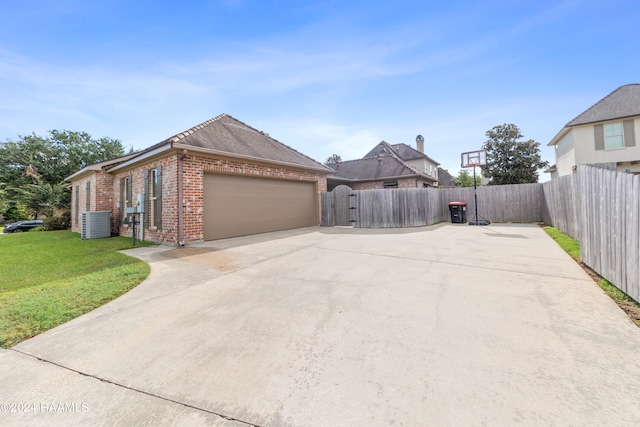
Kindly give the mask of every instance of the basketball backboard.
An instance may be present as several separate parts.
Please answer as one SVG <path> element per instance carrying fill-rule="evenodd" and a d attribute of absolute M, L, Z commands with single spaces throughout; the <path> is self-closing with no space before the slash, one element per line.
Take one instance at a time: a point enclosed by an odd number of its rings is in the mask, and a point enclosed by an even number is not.
<path fill-rule="evenodd" d="M 486 157 L 486 150 L 477 150 L 479 151 L 466 152 L 461 154 L 461 168 L 467 168 L 477 166 L 484 166 L 487 164 Z"/>

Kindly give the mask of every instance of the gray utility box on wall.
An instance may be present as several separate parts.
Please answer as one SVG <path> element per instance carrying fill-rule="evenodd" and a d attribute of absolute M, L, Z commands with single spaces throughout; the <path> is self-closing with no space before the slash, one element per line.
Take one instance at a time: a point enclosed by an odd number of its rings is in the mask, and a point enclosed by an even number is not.
<path fill-rule="evenodd" d="M 81 232 L 81 239 L 88 239 L 110 237 L 111 235 L 111 211 L 89 211 L 82 213 Z"/>

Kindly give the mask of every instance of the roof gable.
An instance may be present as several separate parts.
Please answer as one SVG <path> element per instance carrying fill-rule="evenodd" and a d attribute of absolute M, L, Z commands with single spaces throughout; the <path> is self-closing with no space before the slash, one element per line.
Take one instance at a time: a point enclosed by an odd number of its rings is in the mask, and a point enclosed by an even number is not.
<path fill-rule="evenodd" d="M 387 154 L 394 151 L 394 150 L 390 144 L 385 141 L 381 141 L 380 143 L 375 146 L 372 150 L 363 156 L 363 159 L 370 158 L 374 158 L 382 154 Z"/>
<path fill-rule="evenodd" d="M 640 84 L 628 84 L 618 88 L 589 108 L 568 123 L 565 127 L 568 127 L 609 120 L 620 119 L 633 116 L 640 116 Z"/>
<path fill-rule="evenodd" d="M 262 159 L 306 167 L 326 169 L 323 165 L 290 147 L 272 138 L 267 134 L 252 127 L 238 120 L 227 114 L 222 114 L 212 119 L 167 139 L 165 142 L 177 143 L 227 153 L 232 156 L 237 155 Z"/>
<path fill-rule="evenodd" d="M 418 159 L 426 159 L 435 164 L 435 165 L 439 165 L 439 163 L 435 161 L 425 154 L 404 143 L 394 144 L 390 144 L 383 140 L 370 151 L 362 158 L 367 158 L 376 157 L 381 154 L 392 153 L 399 157 L 402 161 L 408 161 Z"/>
<path fill-rule="evenodd" d="M 394 152 L 385 152 L 373 157 L 366 157 L 362 159 L 352 160 L 330 165 L 335 172 L 331 176 L 354 180 L 374 180 L 390 178 L 394 178 L 418 176 L 432 180 L 428 177 L 402 160 Z"/>
<path fill-rule="evenodd" d="M 395 152 L 401 159 L 406 160 L 410 160 L 424 158 L 429 158 L 425 154 L 404 143 L 394 144 L 392 146 Z"/>

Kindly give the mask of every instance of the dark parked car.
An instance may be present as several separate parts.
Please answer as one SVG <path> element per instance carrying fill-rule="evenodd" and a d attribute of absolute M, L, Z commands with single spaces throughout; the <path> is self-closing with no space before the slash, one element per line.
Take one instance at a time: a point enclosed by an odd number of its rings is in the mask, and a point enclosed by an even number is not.
<path fill-rule="evenodd" d="M 19 221 L 6 225 L 3 232 L 6 233 L 20 232 L 24 232 L 36 227 L 43 226 L 43 220 L 29 220 L 27 221 Z"/>

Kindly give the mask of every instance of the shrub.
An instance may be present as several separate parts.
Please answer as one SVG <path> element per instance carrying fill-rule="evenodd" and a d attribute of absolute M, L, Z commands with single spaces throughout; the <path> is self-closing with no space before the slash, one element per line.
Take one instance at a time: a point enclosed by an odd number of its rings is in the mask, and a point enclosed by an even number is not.
<path fill-rule="evenodd" d="M 26 220 L 30 219 L 29 215 L 26 212 L 24 206 L 19 204 L 14 201 L 8 201 L 6 204 L 7 208 L 3 214 L 5 221 L 15 221 Z"/>
<path fill-rule="evenodd" d="M 37 226 L 39 227 L 35 227 L 28 230 L 28 232 L 32 232 L 47 231 L 46 227 L 44 226 Z"/>
<path fill-rule="evenodd" d="M 54 216 L 44 219 L 44 228 L 46 231 L 65 230 L 69 228 L 70 218 L 69 214 L 66 212 L 61 216 Z"/>

